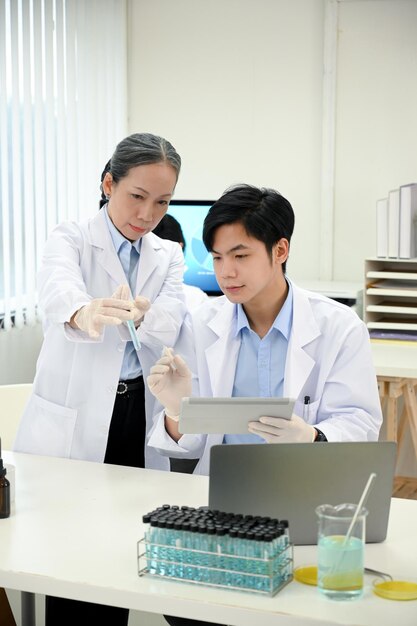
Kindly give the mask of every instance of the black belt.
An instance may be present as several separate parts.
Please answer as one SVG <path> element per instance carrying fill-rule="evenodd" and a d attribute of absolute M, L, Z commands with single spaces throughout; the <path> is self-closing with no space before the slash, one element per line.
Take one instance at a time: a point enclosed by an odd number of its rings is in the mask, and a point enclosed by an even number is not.
<path fill-rule="evenodd" d="M 143 376 L 140 376 L 134 379 L 122 381 L 120 380 L 117 387 L 116 394 L 121 395 L 133 391 L 141 389 L 144 387 Z"/>

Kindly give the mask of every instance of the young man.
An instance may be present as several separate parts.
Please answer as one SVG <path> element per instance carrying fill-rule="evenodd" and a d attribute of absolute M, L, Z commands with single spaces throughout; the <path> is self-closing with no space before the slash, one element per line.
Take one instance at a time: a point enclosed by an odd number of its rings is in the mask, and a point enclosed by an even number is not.
<path fill-rule="evenodd" d="M 219 443 L 268 442 L 376 441 L 382 421 L 381 411 L 367 328 L 351 309 L 325 297 L 299 288 L 286 277 L 285 271 L 294 224 L 294 214 L 290 203 L 276 191 L 241 185 L 229 190 L 212 206 L 204 222 L 203 240 L 213 259 L 216 276 L 224 295 L 202 307 L 191 318 L 190 330 L 185 324 L 176 351 L 185 355 L 185 360 L 168 350 L 154 366 L 147 380 L 150 390 L 166 409 L 152 429 L 148 444 L 164 455 L 201 458 L 194 473 L 208 474 L 210 447 Z M 297 399 L 291 420 L 266 416 L 250 423 L 248 435 L 181 435 L 178 430 L 178 416 L 182 397 L 192 395 L 222 397 L 229 396 L 292 397 Z M 196 377 L 192 393 L 191 370 Z"/>

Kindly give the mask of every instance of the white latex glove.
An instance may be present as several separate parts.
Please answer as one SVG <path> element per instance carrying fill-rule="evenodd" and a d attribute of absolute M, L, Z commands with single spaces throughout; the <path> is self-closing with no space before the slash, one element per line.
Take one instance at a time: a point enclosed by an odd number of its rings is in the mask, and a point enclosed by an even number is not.
<path fill-rule="evenodd" d="M 136 306 L 132 299 L 128 297 L 130 293 L 128 285 L 120 285 L 110 298 L 100 298 L 92 300 L 89 304 L 82 307 L 74 316 L 74 321 L 78 328 L 87 333 L 92 338 L 98 338 L 106 325 L 118 325 L 125 321 L 134 320 Z"/>
<path fill-rule="evenodd" d="M 133 318 L 131 318 L 134 322 L 136 327 L 138 327 L 144 316 L 151 306 L 151 302 L 148 298 L 141 296 L 136 296 L 133 302 Z M 118 296 L 122 300 L 131 301 L 131 292 L 129 287 L 127 284 L 119 285 L 117 292 Z"/>
<path fill-rule="evenodd" d="M 249 432 L 261 436 L 268 443 L 306 443 L 315 441 L 316 432 L 313 426 L 306 423 L 303 419 L 293 413 L 290 420 L 285 418 L 264 416 L 260 417 L 259 421 L 249 422 L 248 427 Z"/>
<path fill-rule="evenodd" d="M 139 326 L 145 314 L 151 307 L 151 303 L 149 299 L 145 297 L 141 296 L 136 296 L 134 300 L 134 310 L 133 308 L 134 316 L 133 320 L 137 328 Z"/>
<path fill-rule="evenodd" d="M 147 383 L 150 391 L 165 408 L 165 414 L 170 418 L 176 421 L 179 420 L 180 407 L 182 398 L 191 396 L 192 390 L 191 373 L 185 361 L 178 355 L 174 356 L 173 349 L 165 347 L 161 358 L 151 367 L 150 374 L 147 378 Z"/>

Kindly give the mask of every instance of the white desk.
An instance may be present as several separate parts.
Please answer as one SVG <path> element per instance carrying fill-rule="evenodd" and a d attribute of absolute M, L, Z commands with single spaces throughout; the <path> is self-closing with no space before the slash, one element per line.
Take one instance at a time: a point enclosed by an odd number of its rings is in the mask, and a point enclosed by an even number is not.
<path fill-rule="evenodd" d="M 403 377 L 413 379 L 417 379 L 417 342 L 413 342 L 379 341 L 371 341 L 372 354 L 377 376 L 398 377 Z"/>
<path fill-rule="evenodd" d="M 330 298 L 348 300 L 357 300 L 358 294 L 363 288 L 363 283 L 359 282 L 331 281 L 315 280 L 295 280 L 295 282 L 298 286 L 311 291 L 317 292 Z"/>
<path fill-rule="evenodd" d="M 405 342 L 371 341 L 372 353 L 377 376 L 380 397 L 386 423 L 386 434 L 388 440 L 398 441 L 397 456 L 399 456 L 407 429 L 413 445 L 414 453 L 414 465 L 417 465 L 417 400 L 416 396 L 417 380 L 417 342 Z M 398 401 L 402 396 L 404 400 L 404 406 L 402 416 L 398 414 Z"/>
<path fill-rule="evenodd" d="M 367 626 L 415 626 L 417 622 L 417 602 L 394 602 L 381 599 L 372 594 L 368 580 L 364 597 L 358 601 L 337 603 L 321 597 L 316 588 L 293 582 L 272 598 L 243 593 L 211 589 L 189 584 L 137 576 L 136 543 L 143 533 L 142 514 L 164 503 L 194 506 L 208 504 L 208 477 L 144 470 L 62 459 L 4 452 L 5 461 L 16 465 L 16 497 L 11 517 L 0 521 L 0 586 L 36 593 L 54 595 L 147 611 L 182 616 L 238 626 L 295 626 L 321 624 L 351 624 Z M 366 545 L 366 565 L 399 577 L 417 577 L 415 558 L 417 551 L 417 501 L 393 499 L 388 537 L 385 543 Z M 295 547 L 295 565 L 315 563 L 316 547 Z"/>

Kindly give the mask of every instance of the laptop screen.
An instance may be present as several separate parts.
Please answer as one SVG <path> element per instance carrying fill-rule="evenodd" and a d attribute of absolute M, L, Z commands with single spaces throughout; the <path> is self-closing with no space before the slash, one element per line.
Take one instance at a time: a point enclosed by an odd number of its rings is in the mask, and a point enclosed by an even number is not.
<path fill-rule="evenodd" d="M 323 504 L 357 503 L 371 473 L 377 474 L 366 505 L 369 512 L 366 522 L 366 542 L 382 542 L 386 536 L 393 485 L 396 449 L 396 442 L 348 442 L 334 443 L 328 442 L 313 444 L 249 444 L 213 446 L 211 450 L 209 488 L 209 507 L 228 512 L 267 516 L 289 520 L 290 540 L 296 545 L 312 545 L 317 543 L 317 524 L 316 507 Z"/>

